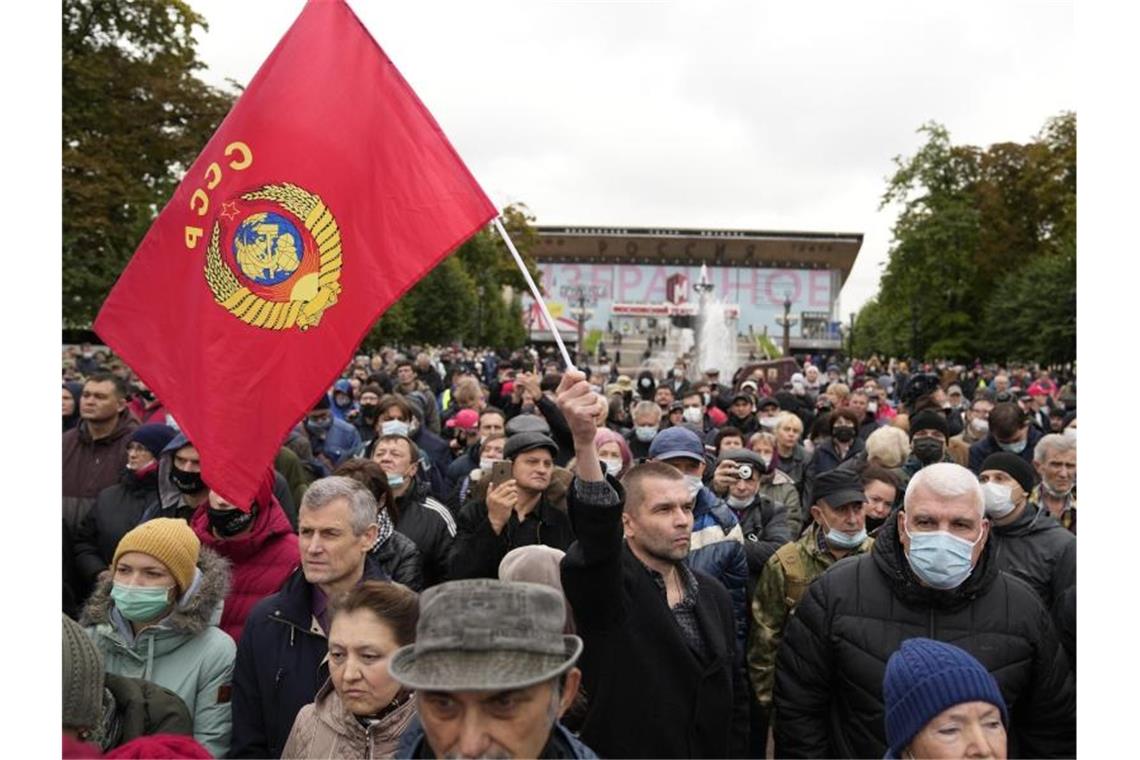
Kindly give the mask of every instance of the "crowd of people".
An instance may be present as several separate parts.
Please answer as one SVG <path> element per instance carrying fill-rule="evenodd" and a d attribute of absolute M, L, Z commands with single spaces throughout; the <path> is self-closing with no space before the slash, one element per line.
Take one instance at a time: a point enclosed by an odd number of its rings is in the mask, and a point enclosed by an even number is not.
<path fill-rule="evenodd" d="M 251 504 L 231 504 L 202 477 L 199 450 L 142 380 L 106 349 L 85 344 L 64 348 L 63 391 L 63 754 L 72 757 L 1074 757 L 1076 750 L 1076 381 L 1074 372 L 1034 367 L 803 356 L 790 376 L 753 362 L 731 373 L 685 362 L 624 376 L 612 362 L 567 369 L 553 352 L 425 347 L 357 355 L 283 441 Z"/>

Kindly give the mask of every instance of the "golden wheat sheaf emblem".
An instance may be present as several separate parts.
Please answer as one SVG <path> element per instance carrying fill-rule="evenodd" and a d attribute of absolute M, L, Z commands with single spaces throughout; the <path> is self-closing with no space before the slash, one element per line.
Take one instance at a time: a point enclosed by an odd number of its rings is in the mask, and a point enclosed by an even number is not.
<path fill-rule="evenodd" d="M 342 249 L 339 228 L 331 212 L 318 196 L 290 183 L 264 185 L 225 203 L 213 224 L 204 267 L 205 277 L 216 302 L 237 318 L 254 327 L 273 330 L 298 329 L 303 332 L 319 324 L 325 310 L 336 304 L 341 290 Z"/>

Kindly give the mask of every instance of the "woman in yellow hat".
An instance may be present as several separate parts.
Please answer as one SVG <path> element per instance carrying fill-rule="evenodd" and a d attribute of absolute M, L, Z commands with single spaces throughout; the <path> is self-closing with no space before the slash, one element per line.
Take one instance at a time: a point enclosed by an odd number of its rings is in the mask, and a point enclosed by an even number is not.
<path fill-rule="evenodd" d="M 218 626 L 229 581 L 228 565 L 218 555 L 200 547 L 199 539 L 184 520 L 161 517 L 141 524 L 122 537 L 110 565 L 111 576 L 98 584 L 79 620 L 103 656 L 106 672 L 150 681 L 174 692 L 185 702 L 194 721 L 194 738 L 215 756 L 224 756 L 229 748 L 231 729 L 230 689 L 236 645 Z"/>

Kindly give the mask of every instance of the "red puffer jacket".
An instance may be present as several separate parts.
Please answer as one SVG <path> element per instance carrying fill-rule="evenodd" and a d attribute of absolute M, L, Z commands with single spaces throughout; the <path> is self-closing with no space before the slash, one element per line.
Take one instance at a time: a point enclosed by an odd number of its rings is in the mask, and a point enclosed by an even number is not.
<path fill-rule="evenodd" d="M 278 591 L 299 563 L 298 539 L 278 502 L 270 495 L 266 498 L 260 493 L 257 500 L 258 505 L 269 503 L 269 508 L 260 508 L 250 532 L 231 539 L 219 539 L 210 531 L 206 509 L 208 501 L 199 506 L 192 515 L 190 525 L 203 544 L 229 560 L 231 564 L 231 589 L 225 601 L 220 627 L 235 640 L 239 640 L 248 614 L 258 601 Z"/>

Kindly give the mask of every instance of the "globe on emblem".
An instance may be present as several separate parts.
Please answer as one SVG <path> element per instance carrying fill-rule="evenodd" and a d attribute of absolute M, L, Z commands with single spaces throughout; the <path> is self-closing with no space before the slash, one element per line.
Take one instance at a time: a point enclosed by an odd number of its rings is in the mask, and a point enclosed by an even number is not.
<path fill-rule="evenodd" d="M 235 230 L 232 240 L 232 249 L 238 266 L 243 275 L 261 286 L 272 286 L 284 282 L 297 270 L 304 254 L 302 238 L 293 222 L 281 215 L 271 212 L 262 212 L 247 216 Z"/>

